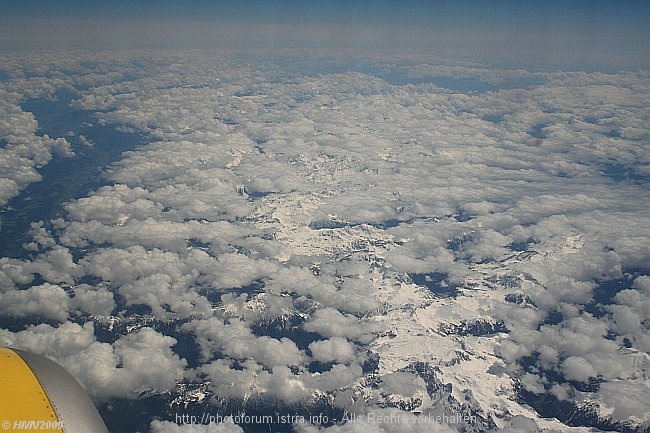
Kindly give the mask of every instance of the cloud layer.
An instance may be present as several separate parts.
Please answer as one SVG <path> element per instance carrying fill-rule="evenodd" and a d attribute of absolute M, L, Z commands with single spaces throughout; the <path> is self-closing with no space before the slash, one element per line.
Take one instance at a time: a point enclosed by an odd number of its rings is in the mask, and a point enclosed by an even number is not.
<path fill-rule="evenodd" d="M 523 431 L 567 426 L 543 418 L 544 407 L 522 407 L 516 398 L 538 395 L 537 401 L 572 403 L 577 411 L 595 409 L 602 422 L 642 425 L 650 420 L 646 405 L 650 341 L 647 330 L 650 250 L 648 219 L 649 146 L 647 101 L 650 77 L 646 72 L 598 73 L 531 72 L 452 64 L 431 58 L 364 59 L 361 66 L 328 70 L 346 62 L 341 53 L 313 61 L 291 51 L 276 59 L 260 53 L 127 52 L 43 58 L 43 70 L 36 69 L 37 60 L 4 59 L 9 79 L 0 83 L 6 117 L 1 154 L 8 168 L 3 202 L 39 177 L 35 167 L 48 162 L 54 149 L 72 157 L 64 137 L 37 136 L 37 119 L 19 109 L 22 100 L 47 96 L 65 86 L 78 93 L 70 109 L 94 112 L 98 123 L 149 136 L 150 143 L 125 153 L 104 172 L 105 185 L 82 198 L 64 203 L 65 217 L 32 225 L 31 258 L 0 258 L 0 314 L 6 324 L 0 343 L 46 354 L 66 366 L 101 403 L 113 398 L 137 399 L 142 393 L 178 392 L 177 384 L 205 383 L 212 403 L 274 401 L 280 406 L 313 405 L 326 400 L 331 407 L 352 412 L 415 410 L 428 413 L 471 409 L 482 418 L 470 427 Z M 296 431 L 404 431 L 405 426 L 349 423 L 329 427 L 295 426 Z M 182 426 L 155 420 L 151 431 L 207 431 L 201 426 Z M 223 426 L 223 431 L 240 431 L 238 426 Z M 453 83 L 472 89 L 453 90 Z"/>

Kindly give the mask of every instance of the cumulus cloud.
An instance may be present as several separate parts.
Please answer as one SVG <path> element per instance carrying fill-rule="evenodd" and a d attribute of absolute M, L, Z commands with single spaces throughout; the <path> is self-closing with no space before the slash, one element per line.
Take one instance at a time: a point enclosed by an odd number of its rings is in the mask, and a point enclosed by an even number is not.
<path fill-rule="evenodd" d="M 150 328 L 144 328 L 134 333 L 121 337 L 113 345 L 96 341 L 93 332 L 93 324 L 89 322 L 82 326 L 68 322 L 57 327 L 41 324 L 16 333 L 2 330 L 3 344 L 52 357 L 70 372 L 84 386 L 91 396 L 100 401 L 115 397 L 132 399 L 138 397 L 140 393 L 152 389 L 160 391 L 168 390 L 184 377 L 186 361 L 172 352 L 171 347 L 176 343 L 175 339 L 161 334 Z"/>
<path fill-rule="evenodd" d="M 15 333 L 10 332 L 6 330 L 1 331 L 3 345 L 17 348 L 37 353 L 43 353 L 58 358 L 63 358 L 72 354 L 80 352 L 91 346 L 95 341 L 93 323 L 88 322 L 82 326 L 67 321 L 56 328 L 46 324 L 42 324 L 30 327 L 26 330 Z"/>
<path fill-rule="evenodd" d="M 607 408 L 613 408 L 612 415 L 614 419 L 632 419 L 642 423 L 647 423 L 650 418 L 646 403 L 650 396 L 650 392 L 647 387 L 642 384 L 622 381 L 614 381 L 603 384 L 601 388 L 602 391 L 600 395 L 601 401 Z"/>
<path fill-rule="evenodd" d="M 46 283 L 45 284 L 34 286 L 24 290 L 20 290 L 10 291 L 0 295 L 0 313 L 12 317 L 21 317 L 34 316 L 57 320 L 64 323 L 67 320 L 70 307 L 70 298 L 64 289 L 59 286 Z"/>
<path fill-rule="evenodd" d="M 359 319 L 351 315 L 342 313 L 334 308 L 329 307 L 317 310 L 307 321 L 304 326 L 305 331 L 316 332 L 326 337 L 345 337 L 365 343 L 369 342 L 373 338 L 373 334 L 379 332 L 383 327 L 379 323 L 371 321 L 367 319 Z"/>
<path fill-rule="evenodd" d="M 237 369 L 228 360 L 221 359 L 205 364 L 200 368 L 200 372 L 209 378 L 209 389 L 213 391 L 217 397 L 224 399 L 228 398 L 247 401 L 259 398 L 276 398 L 288 404 L 294 404 L 308 401 L 316 390 L 308 387 L 301 376 L 293 373 L 287 366 L 277 365 L 270 370 L 252 359 L 242 362 Z"/>
<path fill-rule="evenodd" d="M 314 359 L 321 362 L 333 362 L 348 363 L 356 358 L 356 347 L 346 339 L 341 337 L 332 337 L 331 339 L 312 342 L 309 346 L 309 350 L 310 350 Z"/>
<path fill-rule="evenodd" d="M 264 292 L 251 296 L 245 293 L 239 295 L 232 293 L 221 295 L 221 308 L 225 316 L 233 316 L 243 318 L 251 321 L 255 323 L 268 323 L 276 319 L 286 320 L 292 317 L 296 312 L 293 299 L 291 297 L 279 295 L 271 293 Z"/>
<path fill-rule="evenodd" d="M 304 361 L 304 355 L 293 341 L 287 338 L 276 339 L 265 336 L 258 337 L 254 335 L 246 323 L 234 318 L 226 322 L 219 318 L 214 317 L 209 319 L 195 320 L 182 326 L 182 330 L 194 333 L 206 359 L 210 359 L 213 353 L 217 351 L 224 355 L 237 359 L 245 360 L 251 358 L 270 367 L 276 366 L 299 365 Z"/>
<path fill-rule="evenodd" d="M 91 315 L 110 315 L 116 306 L 113 294 L 104 287 L 94 287 L 87 284 L 80 284 L 74 288 L 74 296 L 71 301 L 71 305 L 76 308 Z"/>
<path fill-rule="evenodd" d="M 15 196 L 30 183 L 42 180 L 37 168 L 50 162 L 54 153 L 61 157 L 68 157 L 74 155 L 69 143 L 62 137 L 53 139 L 46 135 L 37 135 L 38 124 L 32 113 L 23 111 L 20 106 L 21 99 L 28 96 L 35 97 L 42 97 L 47 95 L 47 90 L 42 88 L 47 86 L 49 79 L 43 78 L 40 83 L 36 82 L 24 83 L 27 87 L 18 92 L 5 83 L 0 83 L 0 110 L 2 114 L 0 122 L 0 138 L 5 144 L 0 149 L 0 166 L 2 174 L 0 178 L 0 206 L 4 206 L 10 198 Z"/>
<path fill-rule="evenodd" d="M 382 382 L 382 391 L 391 394 L 396 394 L 407 397 L 413 397 L 420 393 L 426 389 L 426 384 L 423 379 L 411 373 L 398 371 L 393 373 L 382 376 L 381 380 Z"/>

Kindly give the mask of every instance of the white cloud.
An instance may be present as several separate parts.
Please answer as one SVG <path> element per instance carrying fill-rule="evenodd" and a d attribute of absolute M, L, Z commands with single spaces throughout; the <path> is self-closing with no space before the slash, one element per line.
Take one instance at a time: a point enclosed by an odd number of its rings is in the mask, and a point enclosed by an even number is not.
<path fill-rule="evenodd" d="M 31 97 L 44 97 L 47 91 L 37 87 L 42 86 L 47 86 L 47 78 L 39 82 L 22 82 L 25 87 L 17 91 L 10 84 L 0 83 L 0 133 L 0 137 L 6 144 L 0 148 L 0 206 L 4 206 L 10 198 L 16 195 L 29 184 L 41 180 L 41 175 L 36 171 L 37 167 L 47 164 L 52 158 L 52 153 L 56 153 L 60 157 L 69 157 L 74 155 L 69 144 L 64 137 L 53 139 L 46 135 L 36 135 L 38 124 L 32 113 L 22 111 L 20 104 L 22 98 Z"/>
<path fill-rule="evenodd" d="M 92 396 L 101 401 L 112 397 L 137 398 L 140 393 L 151 389 L 162 391 L 174 388 L 177 382 L 183 378 L 186 362 L 173 353 L 170 347 L 176 343 L 175 339 L 161 334 L 149 328 L 143 328 L 136 333 L 127 335 L 121 338 L 112 346 L 105 343 L 94 343 L 83 351 L 59 360 L 86 388 Z"/>
<path fill-rule="evenodd" d="M 31 272 L 40 274 L 42 278 L 51 283 L 62 283 L 73 284 L 76 277 L 82 276 L 82 271 L 77 263 L 74 262 L 71 252 L 66 248 L 54 247 L 54 248 L 40 255 L 34 260 L 29 263 L 27 267 Z"/>
<path fill-rule="evenodd" d="M 347 339 L 340 337 L 333 337 L 329 339 L 317 341 L 310 343 L 309 348 L 314 359 L 321 362 L 333 362 L 348 363 L 356 359 L 356 349 L 355 345 L 347 341 Z"/>
<path fill-rule="evenodd" d="M 212 391 L 219 397 L 226 398 L 242 398 L 246 400 L 263 393 L 269 379 L 270 373 L 264 370 L 262 366 L 251 360 L 244 362 L 243 369 L 232 369 L 230 361 L 223 359 L 219 359 L 212 362 L 201 365 L 200 371 L 208 376 L 210 381 L 209 386 Z"/>
<path fill-rule="evenodd" d="M 201 366 L 200 371 L 208 376 L 209 382 L 209 389 L 213 391 L 218 398 L 230 398 L 248 400 L 258 398 L 277 398 L 284 402 L 291 404 L 308 401 L 316 390 L 307 387 L 300 375 L 293 374 L 288 367 L 276 364 L 270 371 L 251 359 L 241 363 L 239 368 L 231 368 L 231 363 L 223 358 Z"/>
<path fill-rule="evenodd" d="M 334 391 L 351 387 L 361 379 L 362 375 L 362 369 L 360 365 L 352 362 L 350 365 L 337 364 L 333 365 L 331 369 L 322 373 L 304 374 L 301 375 L 301 380 L 312 389 L 312 392 Z"/>
<path fill-rule="evenodd" d="M 625 381 L 614 381 L 601 384 L 600 401 L 608 408 L 613 409 L 612 416 L 615 419 L 634 419 L 644 424 L 650 422 L 650 411 L 647 406 L 647 402 L 650 397 L 650 392 L 647 386 L 639 383 L 633 383 Z"/>
<path fill-rule="evenodd" d="M 264 292 L 256 295 L 250 296 L 246 293 L 239 295 L 232 293 L 228 293 L 221 296 L 221 302 L 220 307 L 223 311 L 225 316 L 233 316 L 246 319 L 256 323 L 267 323 L 275 319 L 287 319 L 294 315 L 296 311 L 291 297 L 279 295 L 271 293 Z"/>
<path fill-rule="evenodd" d="M 373 338 L 373 334 L 380 331 L 382 327 L 379 323 L 364 319 L 358 319 L 352 315 L 344 314 L 333 308 L 324 308 L 313 313 L 305 324 L 304 329 L 310 332 L 316 332 L 326 337 L 344 337 L 364 343 L 368 343 Z"/>
<path fill-rule="evenodd" d="M 74 287 L 74 297 L 71 301 L 71 305 L 76 308 L 91 315 L 110 315 L 116 305 L 113 294 L 104 287 L 94 287 L 87 284 L 82 284 Z"/>
<path fill-rule="evenodd" d="M 650 289 L 650 276 L 641 276 L 637 278 L 636 278 L 633 283 L 633 287 L 642 291 L 647 294 Z"/>
<path fill-rule="evenodd" d="M 67 322 L 70 305 L 70 298 L 64 289 L 59 286 L 46 283 L 45 284 L 34 286 L 24 290 L 16 290 L 3 293 L 0 298 L 0 314 L 19 318 L 33 316 L 56 320 L 60 322 Z"/>
<path fill-rule="evenodd" d="M 643 333 L 643 329 L 641 325 L 641 317 L 634 311 L 628 307 L 623 305 L 612 305 L 607 308 L 612 312 L 612 320 L 614 323 L 613 330 L 622 335 Z"/>
<path fill-rule="evenodd" d="M 209 316 L 212 311 L 209 301 L 204 297 L 193 291 L 189 291 L 186 282 L 174 282 L 168 274 L 153 274 L 122 285 L 118 291 L 128 305 L 139 304 L 150 306 L 153 316 L 160 319 L 168 319 L 174 317 L 194 317 Z"/>
<path fill-rule="evenodd" d="M 0 260 L 0 290 L 3 291 L 13 290 L 17 284 L 30 284 L 33 280 L 33 274 L 29 270 L 24 261 L 2 257 Z"/>
<path fill-rule="evenodd" d="M 192 332 L 196 335 L 198 342 L 202 349 L 204 357 L 209 360 L 214 352 L 219 352 L 223 355 L 240 360 L 253 359 L 270 367 L 277 366 L 298 366 L 305 360 L 305 356 L 298 348 L 294 342 L 287 338 L 277 339 L 266 336 L 256 337 L 246 323 L 234 318 L 225 323 L 221 318 L 212 317 L 208 319 L 194 320 L 182 326 L 183 331 Z"/>
<path fill-rule="evenodd" d="M 382 392 L 393 394 L 397 394 L 406 397 L 415 397 L 421 393 L 426 392 L 426 384 L 422 378 L 414 374 L 406 372 L 393 372 L 395 373 L 385 375 L 381 377 L 382 385 Z"/>
<path fill-rule="evenodd" d="M 520 380 L 521 384 L 526 390 L 535 394 L 544 394 L 545 390 L 541 378 L 537 375 L 526 373 Z M 576 378 L 572 376 L 571 380 L 576 380 Z"/>
<path fill-rule="evenodd" d="M 55 328 L 49 325 L 43 324 L 32 326 L 22 331 L 16 333 L 12 333 L 6 330 L 1 330 L 0 334 L 2 337 L 2 345 L 14 347 L 28 351 L 38 353 L 43 353 L 56 358 L 63 358 L 73 354 L 78 353 L 88 348 L 95 342 L 94 331 L 94 327 L 92 322 L 87 322 L 82 326 L 70 322 L 66 322 Z"/>
<path fill-rule="evenodd" d="M 174 354 L 171 348 L 177 340 L 161 334 L 149 328 L 143 328 L 135 333 L 123 336 L 113 344 L 97 342 L 93 334 L 93 324 L 89 322 L 82 326 L 68 322 L 55 328 L 44 324 L 33 326 L 17 333 L 2 330 L 0 334 L 3 344 L 52 357 L 72 374 L 96 400 L 102 401 L 115 397 L 132 399 L 138 397 L 140 393 L 152 389 L 164 392 L 175 386 L 176 382 L 182 379 L 185 373 L 186 361 Z"/>
<path fill-rule="evenodd" d="M 66 205 L 66 209 L 74 220 L 83 222 L 93 220 L 112 225 L 123 223 L 125 218 L 133 218 L 141 220 L 146 218 L 160 216 L 163 205 L 149 199 L 150 193 L 141 187 L 129 188 L 125 185 L 118 184 L 100 188 L 97 192 L 90 196 L 82 198 Z"/>
<path fill-rule="evenodd" d="M 274 396 L 289 404 L 293 404 L 305 401 L 312 397 L 315 390 L 307 388 L 304 382 L 300 376 L 293 374 L 289 368 L 284 366 L 276 366 L 269 377 L 266 386 L 266 394 Z M 345 384 L 350 383 L 346 381 Z"/>
<path fill-rule="evenodd" d="M 278 293 L 286 292 L 309 296 L 324 305 L 348 312 L 357 313 L 365 313 L 377 309 L 381 305 L 372 297 L 373 286 L 370 281 L 359 279 L 344 280 L 339 287 L 335 287 L 332 283 L 317 277 L 307 268 L 295 267 L 283 267 L 273 274 L 271 281 L 267 284 L 268 290 Z"/>
<path fill-rule="evenodd" d="M 573 393 L 573 389 L 571 385 L 565 384 L 561 384 L 555 383 L 557 384 L 552 385 L 550 390 L 551 394 L 559 400 L 565 401 L 570 399 Z"/>

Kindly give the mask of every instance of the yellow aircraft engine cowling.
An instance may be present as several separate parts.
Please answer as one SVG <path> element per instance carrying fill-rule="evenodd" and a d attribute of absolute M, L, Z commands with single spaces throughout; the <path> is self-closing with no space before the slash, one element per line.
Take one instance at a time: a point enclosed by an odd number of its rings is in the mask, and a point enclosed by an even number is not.
<path fill-rule="evenodd" d="M 58 364 L 42 356 L 16 349 L 0 347 L 0 432 L 36 431 L 43 432 L 74 433 L 109 433 L 101 417 L 85 391 L 73 376 Z"/>

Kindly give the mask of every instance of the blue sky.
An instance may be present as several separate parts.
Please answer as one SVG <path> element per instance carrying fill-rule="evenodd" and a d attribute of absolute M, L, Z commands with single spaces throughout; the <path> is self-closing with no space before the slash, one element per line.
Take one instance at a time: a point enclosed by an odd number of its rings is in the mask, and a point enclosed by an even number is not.
<path fill-rule="evenodd" d="M 0 45 L 6 49 L 77 48 L 89 49 L 136 48 L 323 48 L 403 49 L 438 52 L 442 55 L 501 59 L 536 56 L 560 63 L 573 61 L 577 64 L 625 64 L 644 67 L 650 57 L 650 36 L 647 24 L 650 17 L 648 2 L 638 1 L 549 1 L 293 1 L 283 0 L 213 1 L 201 0 L 117 1 L 83 0 L 54 1 L 48 0 L 25 0 L 0 3 Z"/>

